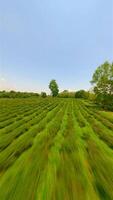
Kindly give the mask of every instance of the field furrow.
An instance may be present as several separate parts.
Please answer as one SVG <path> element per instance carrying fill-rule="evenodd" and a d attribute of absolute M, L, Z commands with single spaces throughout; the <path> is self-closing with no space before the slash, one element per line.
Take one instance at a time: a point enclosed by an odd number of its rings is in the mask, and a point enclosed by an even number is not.
<path fill-rule="evenodd" d="M 56 98 L 38 99 L 32 99 L 18 100 L 14 99 L 6 100 L 1 99 L 0 102 L 0 179 L 0 200 L 79 200 L 113 200 L 113 192 L 112 188 L 113 182 L 113 117 L 112 113 L 101 111 L 94 107 L 89 103 L 81 100 L 69 99 L 60 99 Z"/>

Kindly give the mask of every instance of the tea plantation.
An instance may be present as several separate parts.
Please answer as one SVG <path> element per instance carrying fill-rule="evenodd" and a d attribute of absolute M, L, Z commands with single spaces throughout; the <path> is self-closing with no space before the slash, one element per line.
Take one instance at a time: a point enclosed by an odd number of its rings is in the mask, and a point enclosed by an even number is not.
<path fill-rule="evenodd" d="M 102 200 L 113 200 L 113 113 L 100 110 L 90 103 L 84 100 L 52 98 L 27 98 L 25 99 L 1 99 L 0 102 L 0 200 Z"/>

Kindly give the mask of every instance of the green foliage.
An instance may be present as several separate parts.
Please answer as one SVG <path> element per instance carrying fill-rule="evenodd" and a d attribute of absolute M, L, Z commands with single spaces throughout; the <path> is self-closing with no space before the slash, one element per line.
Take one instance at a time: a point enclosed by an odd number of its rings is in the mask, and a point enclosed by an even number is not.
<path fill-rule="evenodd" d="M 38 93 L 28 92 L 23 92 L 9 91 L 11 92 L 4 91 L 0 91 L 0 98 L 24 98 L 33 97 L 37 97 L 40 95 Z"/>
<path fill-rule="evenodd" d="M 110 62 L 105 62 L 105 63 L 98 67 L 94 73 L 92 79 L 91 83 L 94 85 L 94 91 L 96 95 L 96 102 L 103 106 L 105 108 L 111 110 L 113 110 L 113 64 L 109 63 Z"/>
<path fill-rule="evenodd" d="M 101 94 L 99 93 L 104 94 L 113 94 L 113 64 L 108 63 L 110 62 L 105 62 L 105 63 L 98 67 L 93 75 L 91 83 L 94 84 L 95 84 L 95 91 L 98 95 L 98 93 Z"/>
<path fill-rule="evenodd" d="M 79 98 L 88 99 L 89 95 L 89 92 L 87 92 L 84 90 L 80 90 L 75 93 L 75 98 Z"/>
<path fill-rule="evenodd" d="M 49 88 L 51 91 L 53 97 L 59 96 L 58 95 L 59 91 L 58 84 L 57 85 L 56 80 L 51 80 L 50 85 L 49 83 Z"/>
<path fill-rule="evenodd" d="M 75 92 L 70 92 L 67 90 L 62 91 L 64 92 L 59 93 L 58 97 L 65 98 L 74 98 L 75 96 Z"/>
<path fill-rule="evenodd" d="M 46 98 L 47 96 L 46 92 L 41 92 L 41 97 Z"/>

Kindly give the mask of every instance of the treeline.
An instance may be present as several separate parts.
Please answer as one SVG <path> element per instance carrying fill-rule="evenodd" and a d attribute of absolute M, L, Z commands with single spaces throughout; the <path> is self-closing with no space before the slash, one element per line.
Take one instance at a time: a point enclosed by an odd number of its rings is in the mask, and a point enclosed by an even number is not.
<path fill-rule="evenodd" d="M 0 91 L 0 98 L 21 98 L 36 97 L 41 97 L 45 98 L 53 95 L 47 95 L 47 93 L 46 92 L 42 92 L 39 94 L 40 93 L 29 92 L 25 92 L 9 91 Z M 67 90 L 62 91 L 64 92 L 57 93 L 59 94 L 55 97 L 62 98 L 80 98 L 89 99 L 89 95 L 90 97 L 91 95 L 92 94 L 84 90 L 82 90 L 75 92 L 70 92 Z"/>
<path fill-rule="evenodd" d="M 83 90 L 75 91 L 71 92 L 67 90 L 65 90 L 59 93 L 59 88 L 57 83 L 56 80 L 53 79 L 53 81 L 52 79 L 49 85 L 49 89 L 51 90 L 51 95 L 52 97 L 67 98 L 80 98 L 87 99 L 91 100 L 95 98 L 95 94 L 94 96 L 93 92 L 91 92 Z"/>
<path fill-rule="evenodd" d="M 34 97 L 38 97 L 41 96 L 37 93 L 29 92 L 23 92 L 11 91 L 7 92 L 9 91 L 0 91 L 0 98 L 23 98 Z"/>
<path fill-rule="evenodd" d="M 29 92 L 21 92 L 11 91 L 9 92 L 5 91 L 1 91 L 0 93 L 0 97 L 3 98 L 20 98 L 37 97 L 41 97 L 45 98 L 48 96 L 63 98 L 80 98 L 90 100 L 97 104 L 105 109 L 112 110 L 113 112 L 113 63 L 105 62 L 105 63 L 98 67 L 95 71 L 92 78 L 91 83 L 93 86 L 92 92 L 83 90 L 81 90 L 74 92 L 69 92 L 68 90 L 64 90 L 64 91 L 59 93 L 59 88 L 57 83 L 56 80 L 53 79 L 49 84 L 49 88 L 51 91 L 51 95 L 47 95 L 46 92 L 41 92 L 41 94 L 37 93 Z"/>
<path fill-rule="evenodd" d="M 74 92 L 69 92 L 68 90 L 64 90 L 64 91 L 58 94 L 58 97 L 63 98 L 78 98 L 90 100 L 94 100 L 95 98 L 95 94 L 94 93 L 89 91 L 81 90 Z"/>

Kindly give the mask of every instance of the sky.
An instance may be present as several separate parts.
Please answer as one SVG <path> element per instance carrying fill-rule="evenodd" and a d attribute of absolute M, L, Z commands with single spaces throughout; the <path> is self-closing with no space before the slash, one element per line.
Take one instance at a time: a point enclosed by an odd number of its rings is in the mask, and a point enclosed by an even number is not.
<path fill-rule="evenodd" d="M 41 0 L 3 0 L 5 1 L 0 0 L 0 90 L 11 90 L 30 91 L 39 92 L 44 91 L 49 92 L 48 85 L 51 79 L 56 79 L 60 89 L 60 91 L 66 89 L 73 91 L 81 89 L 91 89 L 90 81 L 93 73 L 97 67 L 106 61 L 113 62 L 113 0 L 84 0 Z"/>

